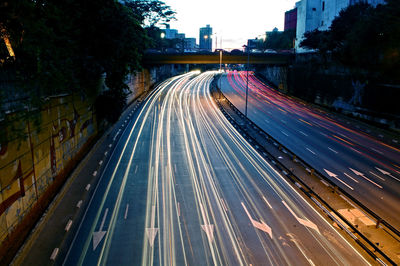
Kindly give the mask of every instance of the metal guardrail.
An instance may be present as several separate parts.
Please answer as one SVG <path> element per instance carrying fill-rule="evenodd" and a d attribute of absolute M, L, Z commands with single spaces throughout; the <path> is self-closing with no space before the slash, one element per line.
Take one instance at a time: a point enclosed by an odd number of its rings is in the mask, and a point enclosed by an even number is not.
<path fill-rule="evenodd" d="M 348 227 L 367 243 L 373 250 L 377 252 L 389 262 L 393 265 L 398 265 L 389 257 L 354 226 L 338 212 L 334 209 L 324 200 L 317 194 L 306 184 L 289 169 L 279 161 L 275 160 L 274 163 L 280 171 L 284 172 L 287 177 L 314 202 L 334 221 L 344 230 L 373 258 L 382 265 L 387 265 L 379 257 L 375 255 L 373 251 L 369 248 L 354 234 L 339 222 L 329 211 L 316 200 L 317 199 L 339 218 L 346 223 Z M 296 155 L 289 149 L 274 138 L 249 119 L 246 118 L 249 124 L 250 124 L 260 132 L 263 132 L 267 139 L 278 144 L 280 149 L 284 149 L 291 154 L 293 159 L 297 159 L 305 169 L 307 171 L 311 174 L 317 174 L 319 178 L 328 182 L 335 189 L 339 190 L 344 195 L 357 204 L 357 205 L 377 219 L 377 227 L 381 223 L 398 236 L 400 236 L 400 232 L 360 202 L 343 190 L 322 174 Z M 211 86 L 211 91 L 214 99 L 221 111 L 242 135 L 247 131 L 240 125 L 225 111 L 220 102 L 220 100 L 215 97 L 214 93 L 218 93 L 219 97 L 223 97 L 224 99 L 232 109 L 235 112 L 243 118 L 245 117 L 229 100 L 220 90 L 214 82 Z M 257 144 L 255 148 L 263 154 L 269 155 L 269 157 L 265 156 L 267 159 L 276 158 L 269 152 L 254 138 L 248 134 L 244 134 L 247 139 L 251 139 L 251 143 Z M 298 181 L 301 185 L 296 184 Z"/>

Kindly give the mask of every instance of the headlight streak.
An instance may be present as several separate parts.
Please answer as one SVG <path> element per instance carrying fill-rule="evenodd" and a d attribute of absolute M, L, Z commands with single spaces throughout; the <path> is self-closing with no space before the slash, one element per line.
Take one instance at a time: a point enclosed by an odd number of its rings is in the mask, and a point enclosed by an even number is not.
<path fill-rule="evenodd" d="M 141 265 L 173 265 L 190 263 L 191 236 L 187 230 L 183 233 L 185 222 L 180 212 L 176 188 L 176 178 L 185 178 L 174 173 L 174 160 L 179 159 L 173 154 L 174 148 L 171 142 L 178 139 L 182 141 L 180 153 L 184 160 L 183 164 L 189 173 L 187 178 L 194 192 L 186 195 L 193 198 L 193 213 L 198 216 L 192 219 L 191 227 L 198 225 L 198 229 L 189 231 L 201 237 L 202 245 L 196 245 L 203 253 L 199 254 L 205 261 L 194 261 L 201 264 L 224 265 L 228 264 L 247 265 L 257 262 L 275 265 L 280 264 L 293 264 L 293 255 L 304 256 L 304 260 L 313 265 L 314 255 L 302 238 L 289 233 L 293 232 L 288 223 L 298 223 L 281 202 L 285 201 L 299 218 L 306 220 L 310 217 L 321 219 L 326 226 L 321 226 L 321 232 L 337 232 L 261 155 L 244 139 L 218 109 L 209 92 L 209 87 L 215 72 L 208 72 L 197 76 L 192 72 L 169 80 L 160 85 L 151 95 L 139 114 L 130 131 L 106 188 L 80 258 L 79 265 L 83 264 L 94 231 L 106 207 L 113 211 L 104 241 L 100 243 L 101 249 L 97 264 L 102 265 L 107 264 L 114 233 L 118 221 L 123 197 L 128 190 L 126 186 L 128 178 L 133 178 L 132 170 L 134 157 L 139 155 L 138 144 L 144 136 L 144 125 L 150 128 L 150 142 L 148 163 L 146 203 Z M 326 256 L 328 261 L 337 264 L 346 263 L 347 259 L 335 245 L 323 235 L 314 230 L 299 225 L 298 231 L 306 232 L 308 241 L 314 238 L 314 243 Z M 250 214 L 256 219 L 273 225 L 272 239 L 264 232 L 253 228 L 244 229 L 242 215 L 247 219 L 243 210 L 234 205 L 241 201 L 246 205 Z M 123 171 L 114 206 L 104 206 L 118 171 Z M 280 234 L 289 238 L 295 251 L 288 255 L 288 248 L 281 244 Z M 228 192 L 221 184 L 221 177 L 231 177 L 228 181 L 234 189 Z M 153 246 L 146 231 L 152 228 L 158 232 Z M 249 248 L 249 241 L 260 245 L 256 258 Z M 265 204 L 265 196 L 274 207 L 269 207 Z M 120 164 L 122 159 L 128 157 L 127 165 Z M 221 173 L 215 166 L 224 166 Z M 281 214 L 285 212 L 286 221 L 281 219 Z M 246 233 L 251 229 L 251 238 Z M 268 190 L 273 193 L 265 194 Z"/>
<path fill-rule="evenodd" d="M 82 265 L 92 238 L 93 233 L 96 226 L 99 220 L 102 211 L 104 206 L 105 201 L 109 192 L 117 171 L 122 158 L 124 156 L 127 146 L 131 139 L 134 130 L 137 126 L 137 122 L 141 120 L 137 119 L 132 127 L 130 132 L 128 138 L 127 138 L 122 151 L 118 159 L 116 167 L 114 169 L 113 173 L 107 186 L 106 191 L 100 205 L 100 207 L 98 210 L 91 228 L 87 240 L 86 238 L 85 244 L 78 262 L 78 265 Z M 142 109 L 138 116 L 138 118 L 142 116 L 146 107 L 156 100 L 155 93 L 150 98 L 146 103 Z M 155 91 L 159 92 L 162 88 L 161 86 Z M 148 112 L 145 113 L 148 114 Z"/>
<path fill-rule="evenodd" d="M 263 178 L 281 199 L 289 200 L 291 202 L 291 206 L 295 209 L 297 213 L 301 213 L 304 215 L 303 211 L 297 207 L 304 204 L 308 205 L 332 230 L 337 231 L 306 201 L 304 199 L 270 164 L 262 158 L 254 148 L 250 145 L 246 141 L 220 112 L 214 112 L 221 118 L 222 123 L 218 123 L 227 127 L 225 130 L 227 134 L 232 136 L 231 139 L 237 143 L 243 154 L 247 154 L 246 157 L 251 161 L 253 166 L 257 168 Z M 341 258 L 341 254 L 335 251 L 326 238 L 306 228 L 310 233 L 320 243 L 324 243 L 323 247 L 326 251 L 326 247 L 339 258 Z M 209 103 L 215 106 L 214 111 L 218 108 L 212 100 L 208 90 L 207 90 L 206 94 L 209 99 Z M 288 197 L 288 192 L 296 194 L 298 197 Z M 338 235 L 351 246 L 354 251 L 362 257 L 339 233 Z M 290 188 L 289 191 L 282 191 L 282 187 Z M 261 165 L 268 165 L 265 167 L 261 168 Z M 278 178 L 271 178 L 271 176 L 280 177 Z M 295 205 L 293 199 L 297 199 Z M 268 173 L 263 170 L 264 169 L 268 170 Z M 228 150 L 226 146 L 224 150 Z M 241 143 L 237 142 L 239 139 Z M 277 181 L 280 185 L 278 187 Z M 330 255 L 332 253 L 326 252 Z M 246 149 L 242 148 L 246 146 Z M 256 157 L 257 161 L 254 160 Z M 363 259 L 368 264 L 364 258 Z"/>
<path fill-rule="evenodd" d="M 150 107 L 148 108 L 146 113 L 143 118 L 142 122 L 140 126 L 138 134 L 136 138 L 134 146 L 130 156 L 128 166 L 126 169 L 120 189 L 118 195 L 117 199 L 112 215 L 111 221 L 110 221 L 108 233 L 106 235 L 102 248 L 100 256 L 99 255 L 98 265 L 106 263 L 107 259 L 108 252 L 110 247 L 111 241 L 109 241 L 112 237 L 114 231 L 117 218 L 120 210 L 121 200 L 123 195 L 125 191 L 125 187 L 133 159 L 135 154 L 136 148 L 144 127 L 149 116 L 150 112 L 152 108 L 151 107 L 155 105 L 156 100 L 170 84 L 176 80 L 181 77 L 175 77 L 177 78 L 172 78 L 170 82 L 163 86 L 161 86 L 159 90 L 152 96 L 154 97 L 151 101 Z M 140 119 L 142 112 L 141 112 L 136 120 L 131 132 L 133 132 L 133 130 L 136 126 L 136 124 Z M 182 77 L 182 78 L 186 78 L 187 74 Z M 146 107 L 143 107 L 142 111 L 146 109 Z M 113 174 L 114 177 L 116 171 Z M 150 215 L 146 215 L 147 218 Z"/>

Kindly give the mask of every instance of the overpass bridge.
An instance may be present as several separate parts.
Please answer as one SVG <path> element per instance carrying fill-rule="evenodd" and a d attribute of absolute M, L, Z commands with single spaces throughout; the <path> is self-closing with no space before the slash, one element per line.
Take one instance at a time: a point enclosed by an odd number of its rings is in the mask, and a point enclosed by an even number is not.
<path fill-rule="evenodd" d="M 186 53 L 178 54 L 150 53 L 144 55 L 143 61 L 145 65 L 154 65 L 177 64 L 220 64 L 220 53 L 206 54 L 190 54 Z M 249 64 L 270 65 L 282 65 L 280 66 L 288 65 L 294 55 L 286 53 L 276 54 L 248 54 L 244 53 L 239 55 L 237 54 L 222 54 L 222 64 L 246 64 L 249 56 Z"/>

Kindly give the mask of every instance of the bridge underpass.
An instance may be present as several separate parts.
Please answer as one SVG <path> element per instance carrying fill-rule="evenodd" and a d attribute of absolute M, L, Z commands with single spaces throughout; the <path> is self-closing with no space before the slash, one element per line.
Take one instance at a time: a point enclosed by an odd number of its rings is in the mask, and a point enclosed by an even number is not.
<path fill-rule="evenodd" d="M 177 64 L 220 64 L 220 56 L 219 52 L 214 54 L 145 54 L 143 62 L 147 65 Z M 245 53 L 241 55 L 223 54 L 222 57 L 222 64 L 246 64 L 248 59 L 250 64 L 267 65 L 288 65 L 294 55 L 288 54 L 249 54 L 249 56 Z"/>

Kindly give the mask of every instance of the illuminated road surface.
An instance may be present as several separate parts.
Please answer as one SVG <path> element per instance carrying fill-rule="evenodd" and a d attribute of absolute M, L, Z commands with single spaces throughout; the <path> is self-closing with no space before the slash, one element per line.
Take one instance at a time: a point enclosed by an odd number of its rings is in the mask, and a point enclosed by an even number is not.
<path fill-rule="evenodd" d="M 65 265 L 220 265 L 363 265 L 369 263 L 324 220 L 236 131 L 219 111 L 209 94 L 209 87 L 214 73 L 199 74 L 191 73 L 173 78 L 160 85 L 148 100 L 135 120 L 131 121 L 113 153 L 64 262 Z"/>
<path fill-rule="evenodd" d="M 348 125 L 338 121 L 327 113 L 312 108 L 294 99 L 278 93 L 261 82 L 254 75 L 249 75 L 249 93 L 248 116 L 253 121 L 296 154 L 333 181 L 393 225 L 400 231 L 400 150 L 377 140 L 368 135 L 357 130 L 356 126 Z M 238 108 L 244 112 L 246 77 L 246 72 L 231 72 L 222 78 L 222 89 L 224 93 Z"/>

